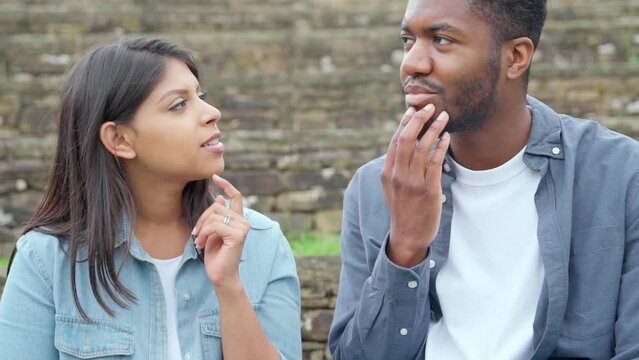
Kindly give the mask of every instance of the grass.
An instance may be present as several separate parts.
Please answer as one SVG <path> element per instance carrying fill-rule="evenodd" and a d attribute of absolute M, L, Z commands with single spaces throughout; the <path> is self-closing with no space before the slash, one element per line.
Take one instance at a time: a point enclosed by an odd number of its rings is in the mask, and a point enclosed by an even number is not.
<path fill-rule="evenodd" d="M 0 276 L 5 276 L 9 260 L 9 258 L 7 257 L 0 257 Z"/>
<path fill-rule="evenodd" d="M 340 254 L 340 239 L 339 234 L 323 234 L 306 231 L 301 231 L 299 232 L 288 232 L 287 237 L 294 253 L 297 256 L 308 256 L 329 255 Z"/>

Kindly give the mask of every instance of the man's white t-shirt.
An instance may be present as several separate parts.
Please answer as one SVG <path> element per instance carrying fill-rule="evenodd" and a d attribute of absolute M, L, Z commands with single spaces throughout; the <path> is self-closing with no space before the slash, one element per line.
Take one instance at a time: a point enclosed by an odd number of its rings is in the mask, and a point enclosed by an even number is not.
<path fill-rule="evenodd" d="M 175 280 L 182 258 L 182 254 L 178 257 L 164 260 L 162 259 L 151 259 L 159 273 L 162 285 L 165 300 L 165 304 L 167 333 L 167 349 L 168 359 L 182 360 L 178 335 L 177 324 L 177 295 L 175 289 Z"/>
<path fill-rule="evenodd" d="M 430 321 L 426 350 L 426 359 L 480 359 L 503 360 L 529 359 L 533 353 L 533 323 L 544 277 L 544 270 L 539 248 L 537 234 L 538 219 L 534 198 L 542 176 L 525 166 L 522 151 L 500 167 L 483 171 L 471 171 L 454 162 L 450 163 L 457 176 L 452 185 L 453 203 L 449 256 L 441 268 L 436 281 L 436 287 L 443 314 L 439 321 Z"/>

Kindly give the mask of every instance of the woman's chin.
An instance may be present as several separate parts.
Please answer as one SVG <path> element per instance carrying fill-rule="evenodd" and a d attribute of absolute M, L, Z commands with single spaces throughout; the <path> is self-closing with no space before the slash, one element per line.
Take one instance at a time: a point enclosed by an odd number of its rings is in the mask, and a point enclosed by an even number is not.
<path fill-rule="evenodd" d="M 209 166 L 204 172 L 200 174 L 196 180 L 209 179 L 214 175 L 219 175 L 223 173 L 225 166 L 224 162 L 222 161 L 213 166 Z"/>

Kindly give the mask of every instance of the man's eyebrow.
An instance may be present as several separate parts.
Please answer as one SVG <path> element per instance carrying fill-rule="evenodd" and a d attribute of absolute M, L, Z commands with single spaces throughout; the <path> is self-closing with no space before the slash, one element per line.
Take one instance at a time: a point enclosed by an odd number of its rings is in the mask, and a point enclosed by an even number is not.
<path fill-rule="evenodd" d="M 460 33 L 461 31 L 460 29 L 448 23 L 443 22 L 445 23 L 437 23 L 429 26 L 424 29 L 429 32 L 445 31 L 455 33 Z"/>
<path fill-rule="evenodd" d="M 448 23 L 444 22 L 440 23 L 438 23 L 425 27 L 424 29 L 426 32 L 430 32 L 445 31 L 453 33 L 461 33 L 462 31 L 458 28 Z M 408 24 L 404 22 L 402 22 L 401 26 L 401 30 L 407 32 L 411 31 L 410 30 Z"/>

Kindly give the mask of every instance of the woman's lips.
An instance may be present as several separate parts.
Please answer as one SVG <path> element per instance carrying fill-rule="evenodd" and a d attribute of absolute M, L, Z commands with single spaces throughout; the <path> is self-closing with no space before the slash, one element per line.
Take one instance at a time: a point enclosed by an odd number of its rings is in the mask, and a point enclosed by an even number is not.
<path fill-rule="evenodd" d="M 218 154 L 223 154 L 224 150 L 224 144 L 220 142 L 216 143 L 218 144 L 212 145 L 207 145 L 203 146 L 204 150 Z"/>
<path fill-rule="evenodd" d="M 224 144 L 217 138 L 214 139 L 200 146 L 204 149 L 204 150 L 218 154 L 222 154 L 224 151 Z"/>

